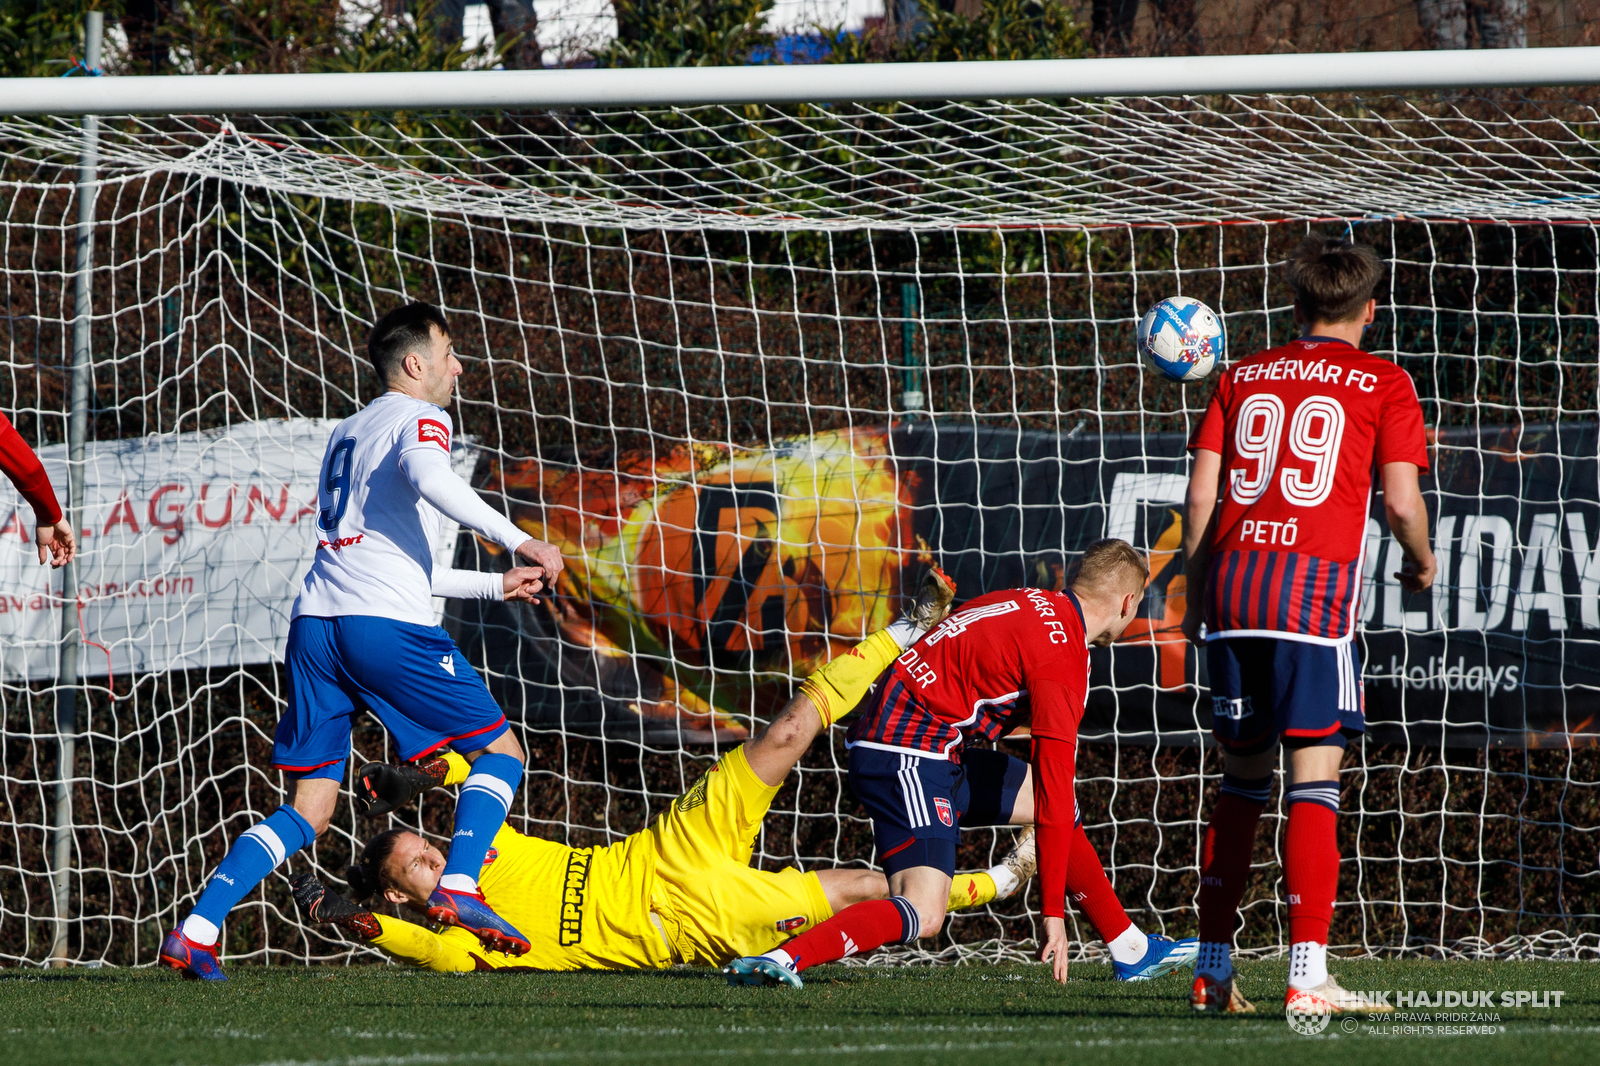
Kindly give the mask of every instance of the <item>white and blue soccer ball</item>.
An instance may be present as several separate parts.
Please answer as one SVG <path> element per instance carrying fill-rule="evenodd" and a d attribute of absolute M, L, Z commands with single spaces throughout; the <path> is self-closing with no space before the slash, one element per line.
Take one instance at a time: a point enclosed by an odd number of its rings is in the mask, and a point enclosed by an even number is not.
<path fill-rule="evenodd" d="M 1140 322 L 1137 333 L 1137 348 L 1151 366 L 1169 379 L 1180 382 L 1197 382 L 1206 377 L 1225 353 L 1224 330 L 1218 317 L 1205 303 L 1190 297 L 1177 296 L 1163 299 L 1148 310 Z"/>

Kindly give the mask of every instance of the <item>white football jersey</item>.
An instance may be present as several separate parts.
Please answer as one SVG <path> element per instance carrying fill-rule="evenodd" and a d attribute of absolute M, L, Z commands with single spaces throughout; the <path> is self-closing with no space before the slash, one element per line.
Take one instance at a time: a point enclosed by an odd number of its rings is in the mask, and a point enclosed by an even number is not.
<path fill-rule="evenodd" d="M 316 556 L 292 611 L 292 617 L 378 616 L 421 625 L 435 625 L 432 584 L 434 549 L 444 516 L 417 490 L 401 465 L 402 456 L 419 451 L 418 459 L 449 461 L 452 417 L 437 405 L 389 391 L 337 425 L 330 438 L 319 477 Z M 528 537 L 497 514 L 499 528 L 484 530 L 495 540 L 506 540 L 505 529 L 518 543 Z"/>

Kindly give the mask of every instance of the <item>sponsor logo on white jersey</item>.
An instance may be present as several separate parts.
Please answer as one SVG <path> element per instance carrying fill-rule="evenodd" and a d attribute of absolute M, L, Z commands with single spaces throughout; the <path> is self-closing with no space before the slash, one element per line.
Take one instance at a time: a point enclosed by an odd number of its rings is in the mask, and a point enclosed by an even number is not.
<path fill-rule="evenodd" d="M 417 423 L 418 429 L 418 442 L 425 442 L 431 441 L 438 444 L 448 453 L 450 447 L 449 430 L 444 424 L 436 420 L 425 418 L 419 418 Z"/>

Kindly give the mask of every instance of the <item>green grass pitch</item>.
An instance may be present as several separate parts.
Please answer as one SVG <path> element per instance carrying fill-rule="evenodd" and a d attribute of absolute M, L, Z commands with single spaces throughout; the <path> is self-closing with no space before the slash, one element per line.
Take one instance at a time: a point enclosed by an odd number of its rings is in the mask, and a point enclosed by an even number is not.
<path fill-rule="evenodd" d="M 819 967 L 801 990 L 726 987 L 720 975 L 700 969 L 638 974 L 503 974 L 437 975 L 375 966 L 346 969 L 234 967 L 226 985 L 187 984 L 164 973 L 103 970 L 69 973 L 12 970 L 0 975 L 0 1058 L 19 1065 L 160 1063 L 361 1066 L 447 1066 L 453 1064 L 805 1061 L 841 1055 L 860 1062 L 1016 1066 L 1045 1062 L 1246 1066 L 1354 1062 L 1367 1066 L 1445 1062 L 1593 1063 L 1600 1060 L 1600 965 L 1589 963 L 1475 963 L 1347 961 L 1333 967 L 1347 988 L 1422 991 L 1495 989 L 1564 992 L 1559 1009 L 1495 1009 L 1504 1032 L 1464 1036 L 1346 1033 L 1337 1019 L 1318 1037 L 1296 1035 L 1282 1015 L 1283 962 L 1244 963 L 1241 988 L 1256 997 L 1261 1013 L 1251 1018 L 1191 1017 L 1182 973 L 1142 984 L 1117 984 L 1104 965 L 1077 964 L 1070 985 L 1055 986 L 1040 966 L 885 969 Z"/>

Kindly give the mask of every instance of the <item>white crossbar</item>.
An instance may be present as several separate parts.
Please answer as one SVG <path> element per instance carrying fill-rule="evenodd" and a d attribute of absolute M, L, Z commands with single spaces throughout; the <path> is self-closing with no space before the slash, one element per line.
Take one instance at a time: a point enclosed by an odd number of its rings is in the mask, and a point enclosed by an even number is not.
<path fill-rule="evenodd" d="M 978 62 L 522 71 L 0 79 L 0 114 L 193 114 L 480 109 L 516 109 L 713 104 L 786 104 L 811 102 L 960 100 L 1241 93 L 1516 88 L 1600 83 L 1600 47 L 1559 48 Z"/>

